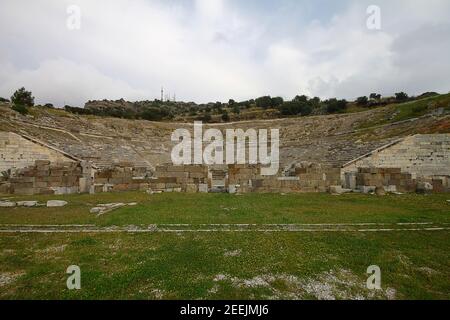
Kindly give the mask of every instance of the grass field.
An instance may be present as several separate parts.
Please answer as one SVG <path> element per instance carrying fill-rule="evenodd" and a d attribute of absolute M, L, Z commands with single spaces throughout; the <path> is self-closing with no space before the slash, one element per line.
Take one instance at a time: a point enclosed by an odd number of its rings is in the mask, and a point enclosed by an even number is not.
<path fill-rule="evenodd" d="M 390 195 L 385 197 L 351 194 L 336 196 L 325 194 L 280 195 L 176 194 L 149 195 L 139 192 L 93 195 L 9 197 L 14 200 L 36 200 L 61 199 L 70 202 L 65 208 L 0 208 L 0 299 L 252 299 L 450 299 L 450 212 L 449 195 Z M 125 207 L 98 217 L 88 211 L 97 204 L 112 202 L 138 202 L 136 207 Z M 81 269 L 82 290 L 69 291 L 66 287 L 66 267 L 77 264 Z M 382 273 L 382 290 L 373 291 L 366 288 L 367 267 L 378 264 Z M 38 233 L 29 230 L 47 230 Z"/>

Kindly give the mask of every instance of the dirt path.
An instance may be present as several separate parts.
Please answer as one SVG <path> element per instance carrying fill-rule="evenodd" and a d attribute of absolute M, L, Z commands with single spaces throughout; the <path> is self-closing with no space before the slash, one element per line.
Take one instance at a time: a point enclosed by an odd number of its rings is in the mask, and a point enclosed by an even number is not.
<path fill-rule="evenodd" d="M 429 232 L 450 230 L 450 224 L 446 223 L 438 223 L 428 222 L 426 223 L 372 223 L 338 224 L 165 224 L 138 226 L 120 226 L 102 227 L 91 225 L 0 225 L 0 233 L 185 233 L 242 232 L 264 232 L 266 233 L 275 232 L 363 232 L 367 233 L 372 232 L 410 232 L 425 231 Z"/>

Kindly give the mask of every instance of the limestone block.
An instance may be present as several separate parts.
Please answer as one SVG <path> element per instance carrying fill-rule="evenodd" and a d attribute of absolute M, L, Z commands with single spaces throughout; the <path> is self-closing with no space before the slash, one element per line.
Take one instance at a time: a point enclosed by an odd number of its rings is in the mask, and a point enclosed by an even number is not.
<path fill-rule="evenodd" d="M 18 188 L 14 186 L 13 189 L 14 190 L 13 192 L 14 194 L 23 195 L 34 195 L 35 193 L 35 189 L 33 188 Z"/>
<path fill-rule="evenodd" d="M 189 193 L 196 193 L 198 192 L 198 188 L 197 185 L 193 184 L 187 184 L 186 187 L 186 192 Z"/>
<path fill-rule="evenodd" d="M 358 189 L 361 190 L 362 193 L 371 193 L 375 192 L 376 186 L 358 186 Z"/>
<path fill-rule="evenodd" d="M 37 205 L 39 203 L 36 201 L 19 201 L 18 203 L 17 201 L 17 206 L 29 207 L 33 207 Z"/>
<path fill-rule="evenodd" d="M 0 183 L 0 194 L 9 194 L 11 191 L 11 184 L 9 183 Z"/>
<path fill-rule="evenodd" d="M 185 167 L 184 171 L 187 172 L 194 173 L 192 172 L 202 173 L 206 173 L 207 171 L 207 167 L 203 166 L 185 166 Z"/>
<path fill-rule="evenodd" d="M 85 193 L 89 192 L 90 186 L 90 179 L 88 178 L 79 178 L 79 190 L 81 193 Z"/>
<path fill-rule="evenodd" d="M 183 166 L 167 166 L 166 169 L 167 172 L 181 172 L 185 171 L 185 167 Z"/>
<path fill-rule="evenodd" d="M 205 174 L 202 172 L 193 172 L 189 173 L 189 178 L 196 178 L 198 179 L 205 178 Z"/>
<path fill-rule="evenodd" d="M 14 207 L 16 206 L 16 202 L 6 201 L 0 201 L 0 207 Z"/>
<path fill-rule="evenodd" d="M 112 184 L 105 184 L 103 185 L 102 186 L 102 192 L 110 192 L 114 187 L 114 185 Z"/>
<path fill-rule="evenodd" d="M 397 192 L 397 186 L 395 185 L 387 185 L 389 186 L 384 186 L 385 191 L 390 193 L 394 193 Z"/>
<path fill-rule="evenodd" d="M 63 207 L 68 204 L 68 202 L 60 200 L 50 200 L 48 201 L 47 202 L 47 207 Z"/>
<path fill-rule="evenodd" d="M 206 184 L 199 184 L 198 186 L 200 194 L 201 193 L 208 193 L 208 185 Z"/>

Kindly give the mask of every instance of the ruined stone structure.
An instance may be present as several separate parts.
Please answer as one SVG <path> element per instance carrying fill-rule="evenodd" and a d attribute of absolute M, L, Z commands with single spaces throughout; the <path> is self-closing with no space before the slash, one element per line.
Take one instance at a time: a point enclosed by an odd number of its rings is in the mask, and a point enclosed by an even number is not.
<path fill-rule="evenodd" d="M 24 168 L 12 171 L 9 177 L 3 177 L 0 181 L 0 193 L 4 194 L 9 193 L 22 195 L 45 194 L 68 194 L 89 192 L 91 181 L 91 168 L 88 163 L 80 162 L 51 162 L 47 160 L 36 160 L 34 165 Z"/>
<path fill-rule="evenodd" d="M 51 162 L 76 162 L 75 158 L 61 151 L 39 142 L 36 140 L 29 137 L 23 136 L 10 132 L 4 132 L 0 131 L 0 172 L 6 171 L 10 169 L 18 169 L 25 168 L 34 164 L 36 160 L 47 160 Z"/>
<path fill-rule="evenodd" d="M 438 134 L 434 135 L 415 135 L 398 140 L 394 142 L 356 159 L 344 165 L 342 171 L 344 185 L 348 188 L 353 189 L 369 187 L 383 186 L 391 190 L 396 189 L 403 192 L 414 191 L 417 185 L 421 183 L 428 183 L 432 185 L 434 190 L 446 191 L 450 188 L 449 182 L 450 178 L 450 134 Z"/>
<path fill-rule="evenodd" d="M 133 167 L 130 163 L 122 162 L 113 167 L 99 169 L 95 171 L 90 192 L 92 193 L 126 191 L 135 191 L 139 190 L 143 191 L 148 190 L 150 181 L 145 168 L 139 168 Z"/>
<path fill-rule="evenodd" d="M 151 190 L 157 192 L 226 192 L 236 193 L 257 192 L 325 192 L 337 186 L 366 192 L 382 186 L 388 191 L 413 192 L 420 184 L 429 183 L 435 191 L 449 191 L 450 161 L 450 134 L 431 134 L 403 137 L 397 132 L 415 132 L 418 124 L 413 121 L 385 125 L 375 129 L 355 129 L 367 117 L 365 113 L 264 121 L 209 125 L 219 129 L 280 128 L 280 170 L 277 176 L 261 176 L 259 166 L 192 166 L 176 167 L 168 165 L 173 144 L 169 139 L 173 130 L 180 127 L 192 130 L 192 124 L 166 123 L 155 123 L 144 121 L 103 118 L 92 119 L 73 116 L 61 117 L 50 114 L 30 120 L 17 115 L 2 119 L 9 109 L 0 116 L 0 193 L 50 193 L 101 192 L 135 190 Z M 421 129 L 436 126 L 446 128 L 448 118 L 438 120 L 428 117 L 420 121 Z M 381 110 L 367 111 L 375 117 Z"/>
<path fill-rule="evenodd" d="M 186 166 L 177 166 L 167 165 L 156 167 L 155 177 L 151 178 L 149 186 L 152 191 L 159 192 L 186 192 L 190 193 L 199 192 L 218 192 L 241 193 L 257 192 L 258 193 L 274 193 L 327 192 L 330 186 L 340 184 L 340 169 L 326 166 L 314 165 L 310 165 L 306 167 L 296 168 L 291 172 L 286 173 L 282 172 L 278 175 L 272 176 L 265 176 L 261 175 L 261 166 L 257 165 L 234 165 L 212 166 L 211 167 L 198 165 Z"/>

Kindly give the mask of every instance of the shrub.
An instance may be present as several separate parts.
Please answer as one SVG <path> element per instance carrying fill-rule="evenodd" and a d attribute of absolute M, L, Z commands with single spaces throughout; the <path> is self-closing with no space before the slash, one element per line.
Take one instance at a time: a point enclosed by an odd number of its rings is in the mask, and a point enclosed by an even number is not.
<path fill-rule="evenodd" d="M 211 121 L 212 119 L 211 114 L 209 113 L 205 113 L 205 114 L 201 116 L 196 120 L 199 120 L 206 123 Z"/>
<path fill-rule="evenodd" d="M 287 102 L 283 103 L 279 109 L 282 115 L 299 115 L 305 116 L 311 114 L 312 110 L 312 106 L 308 103 L 297 101 L 289 101 L 291 102 Z"/>
<path fill-rule="evenodd" d="M 380 100 L 382 96 L 380 95 L 382 94 L 372 93 L 370 95 L 370 99 L 373 100 Z"/>
<path fill-rule="evenodd" d="M 280 106 L 284 103 L 284 101 L 282 97 L 275 97 L 271 99 L 271 106 L 274 108 L 276 108 Z"/>
<path fill-rule="evenodd" d="M 403 102 L 407 100 L 408 100 L 409 96 L 404 92 L 398 92 L 400 93 L 395 93 L 395 97 L 397 102 Z"/>
<path fill-rule="evenodd" d="M 362 106 L 366 106 L 368 104 L 369 100 L 366 96 L 364 96 L 357 98 L 357 100 L 356 101 L 358 105 Z"/>
<path fill-rule="evenodd" d="M 256 105 L 258 108 L 267 109 L 271 107 L 272 107 L 272 98 L 269 96 L 262 96 L 264 97 L 257 98 L 255 101 Z"/>
<path fill-rule="evenodd" d="M 23 105 L 16 105 L 16 104 L 12 106 L 12 110 L 13 110 L 23 115 L 24 115 L 28 114 L 28 109 Z"/>
<path fill-rule="evenodd" d="M 327 112 L 330 113 L 335 113 L 340 112 L 346 109 L 347 105 L 347 101 L 345 99 L 339 100 L 335 98 L 333 98 L 324 102 L 325 106 L 326 104 Z"/>
<path fill-rule="evenodd" d="M 15 105 L 21 105 L 27 107 L 35 106 L 34 105 L 34 97 L 33 97 L 31 92 L 30 91 L 26 91 L 24 87 L 22 87 L 14 92 L 13 96 L 11 98 L 11 102 Z"/>
<path fill-rule="evenodd" d="M 224 122 L 226 122 L 230 121 L 230 118 L 228 112 L 225 111 L 222 115 L 222 117 L 221 117 Z"/>

